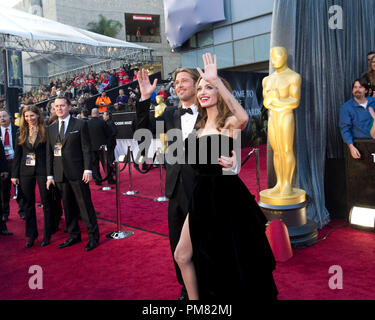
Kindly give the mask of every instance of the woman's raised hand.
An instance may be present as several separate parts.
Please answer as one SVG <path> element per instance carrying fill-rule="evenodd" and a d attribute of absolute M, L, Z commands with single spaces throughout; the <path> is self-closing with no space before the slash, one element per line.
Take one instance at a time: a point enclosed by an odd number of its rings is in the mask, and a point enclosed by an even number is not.
<path fill-rule="evenodd" d="M 213 56 L 213 60 L 210 53 L 204 53 L 202 57 L 204 65 L 204 72 L 198 67 L 197 69 L 202 78 L 212 84 L 216 84 L 215 83 L 218 78 L 217 71 L 217 62 L 216 55 Z"/>
<path fill-rule="evenodd" d="M 137 78 L 140 90 L 141 96 L 142 101 L 145 100 L 149 99 L 154 91 L 155 91 L 157 83 L 157 79 L 154 79 L 153 85 L 152 83 L 151 85 L 149 78 L 147 70 L 142 69 L 137 73 Z"/>

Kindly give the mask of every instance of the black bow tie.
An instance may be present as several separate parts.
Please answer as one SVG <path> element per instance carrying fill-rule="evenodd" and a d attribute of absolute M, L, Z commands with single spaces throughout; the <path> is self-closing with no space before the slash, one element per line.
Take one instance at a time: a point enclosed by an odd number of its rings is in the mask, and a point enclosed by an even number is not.
<path fill-rule="evenodd" d="M 181 116 L 185 114 L 185 113 L 189 113 L 189 114 L 193 115 L 193 111 L 189 108 L 181 108 L 180 110 L 180 114 Z"/>

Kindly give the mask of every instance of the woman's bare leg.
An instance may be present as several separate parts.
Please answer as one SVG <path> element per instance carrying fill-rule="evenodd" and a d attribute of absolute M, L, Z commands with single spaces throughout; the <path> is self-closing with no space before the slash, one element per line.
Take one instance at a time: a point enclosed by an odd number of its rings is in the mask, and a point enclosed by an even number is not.
<path fill-rule="evenodd" d="M 370 134 L 373 139 L 375 139 L 375 112 L 372 107 L 369 107 L 369 111 L 373 119 L 374 119 L 372 127 L 370 130 Z"/>
<path fill-rule="evenodd" d="M 199 297 L 198 292 L 198 288 L 196 274 L 194 266 L 192 259 L 193 251 L 190 237 L 189 226 L 189 215 L 187 215 L 182 229 L 180 238 L 176 248 L 174 254 L 175 259 L 180 268 L 184 283 L 188 294 L 189 300 L 198 300 Z"/>

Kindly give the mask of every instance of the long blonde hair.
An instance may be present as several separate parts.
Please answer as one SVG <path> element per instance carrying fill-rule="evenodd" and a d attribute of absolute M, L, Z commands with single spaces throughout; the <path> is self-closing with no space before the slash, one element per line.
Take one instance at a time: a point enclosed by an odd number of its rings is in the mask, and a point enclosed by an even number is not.
<path fill-rule="evenodd" d="M 23 145 L 25 142 L 27 138 L 29 131 L 29 126 L 26 120 L 25 119 L 25 113 L 29 111 L 33 112 L 39 116 L 38 121 L 38 133 L 40 138 L 39 142 L 45 142 L 46 140 L 46 133 L 44 119 L 43 115 L 41 111 L 37 106 L 33 105 L 28 105 L 23 107 L 22 112 L 20 119 L 19 135 L 18 142 L 19 145 Z"/>
<path fill-rule="evenodd" d="M 372 63 L 374 60 L 375 58 L 375 54 L 370 61 L 368 72 L 368 77 L 372 86 L 375 86 L 375 71 L 373 70 L 372 69 Z"/>
<path fill-rule="evenodd" d="M 220 94 L 218 92 L 217 102 L 217 106 L 218 114 L 216 118 L 216 128 L 219 132 L 224 126 L 227 118 L 233 115 L 227 105 L 224 101 Z M 197 129 L 203 129 L 207 121 L 207 110 L 201 106 L 201 105 L 197 96 L 197 90 L 202 77 L 199 77 L 196 83 L 196 87 L 195 104 L 198 108 L 198 111 L 202 119 L 197 123 L 196 128 Z M 232 89 L 229 83 L 224 79 L 220 77 L 226 88 L 232 93 Z"/>

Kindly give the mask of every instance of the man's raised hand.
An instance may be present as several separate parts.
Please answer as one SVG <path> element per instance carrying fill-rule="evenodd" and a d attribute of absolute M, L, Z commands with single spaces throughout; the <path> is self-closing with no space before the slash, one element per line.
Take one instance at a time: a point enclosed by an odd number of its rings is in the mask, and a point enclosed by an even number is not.
<path fill-rule="evenodd" d="M 143 101 L 149 99 L 154 91 L 155 91 L 157 83 L 157 79 L 154 79 L 153 84 L 151 84 L 149 78 L 147 70 L 143 69 L 141 69 L 138 73 L 137 78 L 141 94 L 141 100 Z"/>

